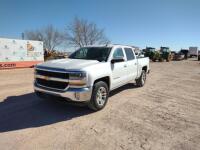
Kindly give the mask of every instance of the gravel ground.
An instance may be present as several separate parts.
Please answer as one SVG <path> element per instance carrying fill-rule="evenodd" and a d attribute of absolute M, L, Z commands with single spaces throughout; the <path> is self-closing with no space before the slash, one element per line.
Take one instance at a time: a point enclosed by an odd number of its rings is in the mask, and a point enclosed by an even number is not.
<path fill-rule="evenodd" d="M 137 88 L 131 83 L 116 90 L 111 93 L 107 106 L 101 111 L 95 113 L 84 107 L 77 107 L 55 102 L 41 100 L 34 95 L 33 90 L 33 69 L 0 70 L 0 149 L 5 150 L 11 150 L 15 149 L 20 150 L 43 149 L 61 149 L 84 150 L 104 149 L 157 150 L 200 150 L 200 65 L 198 61 L 190 60 L 186 61 L 168 62 L 158 63 L 151 63 L 151 72 L 149 75 L 145 86 L 141 88 Z"/>

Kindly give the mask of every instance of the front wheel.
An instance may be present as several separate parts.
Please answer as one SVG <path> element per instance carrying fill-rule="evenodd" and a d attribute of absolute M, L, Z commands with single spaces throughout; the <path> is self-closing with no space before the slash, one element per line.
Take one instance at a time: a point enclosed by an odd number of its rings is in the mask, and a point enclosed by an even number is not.
<path fill-rule="evenodd" d="M 136 80 L 136 85 L 139 87 L 145 86 L 144 85 L 146 81 L 146 71 L 144 70 L 142 70 L 141 76 L 137 79 Z"/>
<path fill-rule="evenodd" d="M 101 81 L 100 81 L 96 83 L 95 82 L 94 86 L 90 102 L 88 103 L 88 107 L 93 110 L 96 111 L 100 110 L 104 108 L 107 102 L 109 93 L 108 86 L 105 82 Z"/>
<path fill-rule="evenodd" d="M 163 58 L 159 58 L 159 62 L 163 62 L 165 60 Z"/>

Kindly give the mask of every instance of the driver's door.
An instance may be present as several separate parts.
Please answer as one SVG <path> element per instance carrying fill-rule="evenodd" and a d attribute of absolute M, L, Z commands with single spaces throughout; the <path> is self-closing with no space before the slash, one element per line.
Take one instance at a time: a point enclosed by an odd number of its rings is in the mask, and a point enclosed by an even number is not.
<path fill-rule="evenodd" d="M 126 74 L 127 72 L 127 67 L 126 62 L 127 64 L 126 60 L 122 62 L 119 62 L 111 63 L 112 77 L 112 85 L 111 89 L 114 89 L 124 84 L 125 82 L 126 84 L 127 78 Z M 116 48 L 113 53 L 112 58 L 113 59 L 121 58 L 125 58 L 125 54 L 123 49 L 121 48 Z"/>

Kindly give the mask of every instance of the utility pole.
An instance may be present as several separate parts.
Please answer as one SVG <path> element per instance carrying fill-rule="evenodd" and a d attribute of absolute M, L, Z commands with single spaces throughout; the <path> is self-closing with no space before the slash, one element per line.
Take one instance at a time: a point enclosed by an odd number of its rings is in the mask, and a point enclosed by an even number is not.
<path fill-rule="evenodd" d="M 22 40 L 24 40 L 24 33 L 21 34 Z"/>

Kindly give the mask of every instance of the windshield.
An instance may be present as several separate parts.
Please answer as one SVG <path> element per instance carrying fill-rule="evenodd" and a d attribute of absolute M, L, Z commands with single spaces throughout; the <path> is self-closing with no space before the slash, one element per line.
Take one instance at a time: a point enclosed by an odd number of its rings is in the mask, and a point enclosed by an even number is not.
<path fill-rule="evenodd" d="M 164 52 L 170 52 L 169 48 L 167 47 L 161 47 L 161 51 Z"/>
<path fill-rule="evenodd" d="M 145 49 L 148 51 L 153 52 L 155 51 L 155 48 L 151 48 L 149 47 Z"/>
<path fill-rule="evenodd" d="M 85 48 L 81 48 L 70 55 L 69 58 L 74 59 L 78 59 L 93 60 L 97 60 L 101 62 L 104 62 L 102 61 L 106 62 L 110 53 L 111 49 L 112 48 L 104 47 L 83 47 Z"/>
<path fill-rule="evenodd" d="M 169 49 L 167 48 L 163 48 L 162 51 L 165 52 L 169 52 Z"/>
<path fill-rule="evenodd" d="M 156 50 L 154 48 L 150 48 L 149 51 L 154 52 Z"/>

